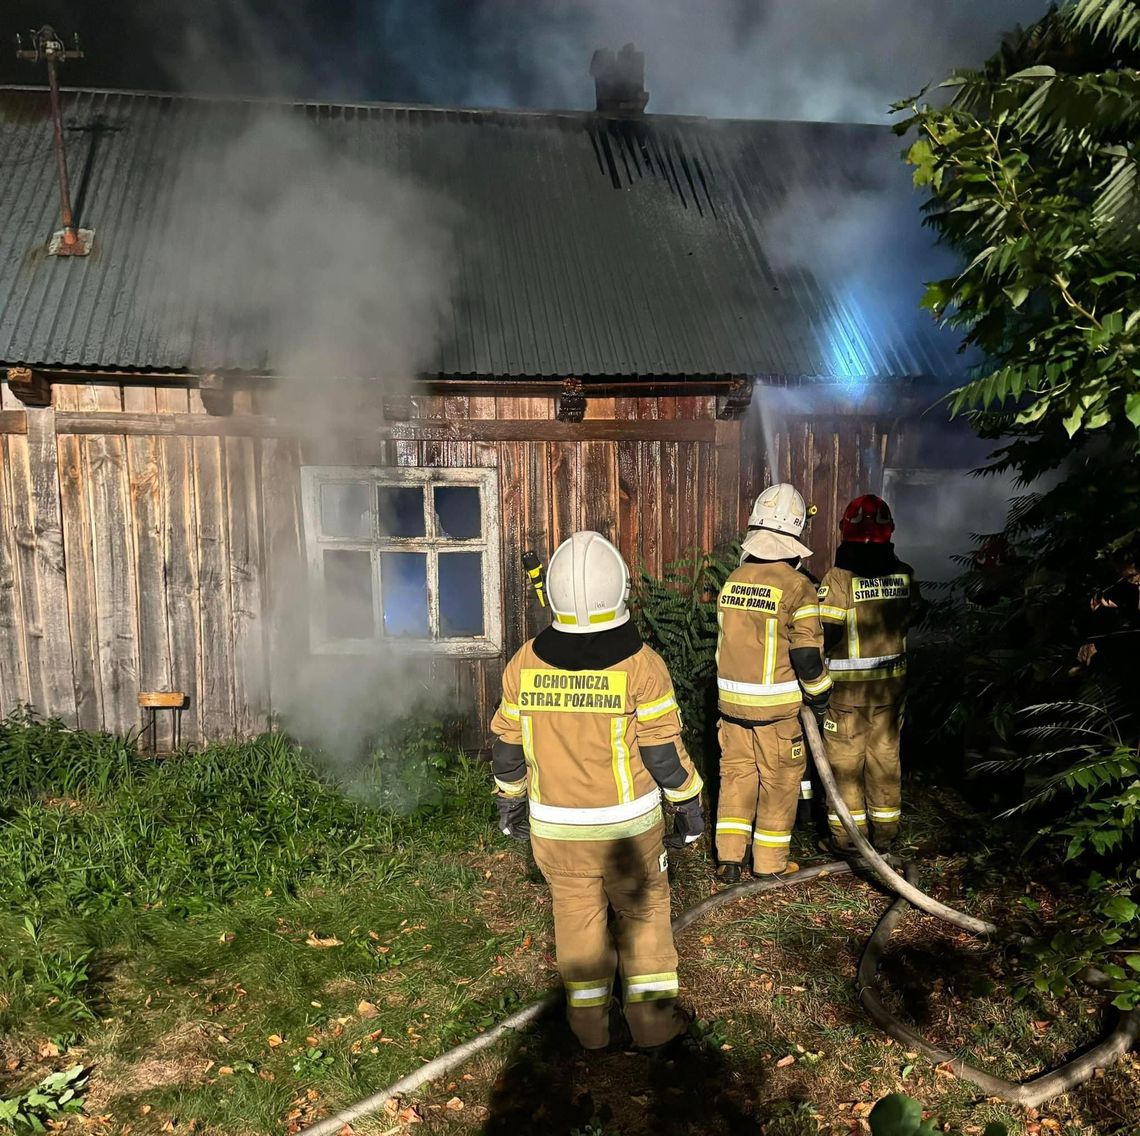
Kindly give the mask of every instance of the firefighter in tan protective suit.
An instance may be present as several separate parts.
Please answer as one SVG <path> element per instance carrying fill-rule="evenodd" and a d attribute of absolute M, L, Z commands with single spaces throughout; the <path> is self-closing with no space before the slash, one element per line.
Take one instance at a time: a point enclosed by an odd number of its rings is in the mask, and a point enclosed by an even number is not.
<path fill-rule="evenodd" d="M 569 1024 L 584 1047 L 597 1050 L 610 1042 L 609 1015 L 616 967 L 620 972 L 624 1014 L 636 1046 L 652 1049 L 683 1033 L 687 1024 L 677 1005 L 677 959 L 670 922 L 670 896 L 665 845 L 684 846 L 702 835 L 701 780 L 682 744 L 678 707 L 666 665 L 654 651 L 643 644 L 626 608 L 630 573 L 616 548 L 596 532 L 578 532 L 558 547 L 549 564 L 545 589 L 554 618 L 552 626 L 522 647 L 505 668 L 502 701 L 490 725 L 497 738 L 492 754 L 501 832 L 530 841 L 536 862 L 550 886 L 554 913 L 557 963 L 566 991 Z M 665 840 L 661 795 L 677 808 L 675 833 Z M 613 909 L 613 938 L 607 923 Z"/>
<path fill-rule="evenodd" d="M 754 874 L 780 873 L 789 868 L 788 852 L 806 765 L 806 751 L 798 716 L 805 700 L 819 718 L 826 711 L 831 683 L 823 658 L 823 637 L 815 585 L 799 568 L 800 559 L 812 553 L 799 539 L 808 514 L 802 496 L 790 485 L 780 483 L 764 491 L 756 500 L 743 546 L 742 565 L 729 576 L 718 598 L 719 637 L 717 659 L 721 763 L 716 842 L 720 881 L 731 885 L 739 880 L 750 847 Z"/>
<path fill-rule="evenodd" d="M 919 609 L 920 598 L 912 567 L 897 559 L 891 539 L 895 523 L 884 500 L 869 493 L 850 502 L 841 521 L 842 542 L 836 553 L 835 566 L 826 573 L 818 592 L 834 688 L 830 708 L 823 725 L 828 754 L 844 802 L 864 834 L 870 824 L 874 846 L 884 850 L 896 839 L 901 815 L 901 775 L 899 747 L 906 676 L 906 634 Z M 828 822 L 833 847 L 849 851 L 851 846 L 837 816 L 829 811 Z"/>

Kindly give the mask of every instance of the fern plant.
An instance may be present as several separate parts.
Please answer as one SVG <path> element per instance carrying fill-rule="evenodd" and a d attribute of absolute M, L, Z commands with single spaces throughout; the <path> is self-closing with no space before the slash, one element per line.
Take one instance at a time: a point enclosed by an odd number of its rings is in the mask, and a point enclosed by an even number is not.
<path fill-rule="evenodd" d="M 655 577 L 643 568 L 639 570 L 633 584 L 631 599 L 634 618 L 643 639 L 662 655 L 672 677 L 681 712 L 685 744 L 701 766 L 711 747 L 711 735 L 716 716 L 715 679 L 718 630 L 716 598 L 729 574 L 739 565 L 741 552 L 739 542 L 711 552 L 695 555 L 668 564 L 661 578 Z"/>
<path fill-rule="evenodd" d="M 1091 966 L 1107 976 L 1117 1008 L 1132 1009 L 1140 1005 L 1140 827 L 1140 753 L 1131 706 L 1121 694 L 1103 692 L 1099 699 L 1040 704 L 1026 708 L 1021 717 L 1026 724 L 1019 734 L 1027 743 L 1022 753 L 1010 759 L 982 763 L 981 770 L 1003 774 L 1015 768 L 1032 776 L 1036 782 L 1021 804 L 1002 815 L 1045 809 L 1054 815 L 1043 824 L 1036 839 L 1064 845 L 1064 861 L 1091 865 L 1084 897 L 1062 904 L 1055 913 L 1054 931 L 1034 948 L 1037 964 L 1034 986 L 1061 996 L 1075 976 Z"/>

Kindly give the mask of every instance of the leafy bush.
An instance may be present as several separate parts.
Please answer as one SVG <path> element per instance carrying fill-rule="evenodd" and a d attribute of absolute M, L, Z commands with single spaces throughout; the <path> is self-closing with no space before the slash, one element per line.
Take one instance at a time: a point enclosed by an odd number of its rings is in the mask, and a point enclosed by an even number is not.
<path fill-rule="evenodd" d="M 29 1091 L 12 1098 L 0 1099 L 0 1124 L 7 1124 L 15 1133 L 24 1129 L 36 1133 L 43 1133 L 56 1126 L 55 1122 L 65 1114 L 82 1112 L 84 1105 L 83 1091 L 87 1082 L 87 1074 L 82 1066 L 76 1066 L 50 1075 Z"/>
<path fill-rule="evenodd" d="M 642 637 L 662 656 L 671 674 L 680 707 L 686 745 L 698 762 L 713 749 L 712 734 L 716 718 L 715 679 L 718 630 L 716 598 L 729 574 L 740 564 L 740 545 L 735 543 L 725 548 L 668 564 L 660 579 L 641 569 L 634 582 L 631 599 L 634 618 Z"/>

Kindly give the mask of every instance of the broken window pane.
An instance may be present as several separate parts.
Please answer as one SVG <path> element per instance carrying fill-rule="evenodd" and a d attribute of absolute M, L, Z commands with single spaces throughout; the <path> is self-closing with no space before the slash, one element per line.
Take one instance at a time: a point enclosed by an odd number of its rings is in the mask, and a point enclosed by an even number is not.
<path fill-rule="evenodd" d="M 427 596 L 427 556 L 423 553 L 381 553 L 381 577 L 384 629 L 385 636 L 424 638 L 429 636 Z"/>
<path fill-rule="evenodd" d="M 482 557 L 480 553 L 440 553 L 439 558 L 439 604 L 440 636 L 446 638 L 479 636 L 484 635 Z"/>
<path fill-rule="evenodd" d="M 374 637 L 376 632 L 373 602 L 373 578 L 371 553 L 365 551 L 343 550 L 325 550 L 324 555 L 324 572 L 326 631 L 329 637 L 335 639 L 366 639 Z"/>
<path fill-rule="evenodd" d="M 382 535 L 394 537 L 421 537 L 425 536 L 423 488 L 419 487 L 381 486 L 377 487 L 380 531 Z"/>
<path fill-rule="evenodd" d="M 437 486 L 434 491 L 434 498 L 436 521 L 436 532 L 438 536 L 458 540 L 478 538 L 481 534 L 481 509 L 479 488 L 471 486 Z"/>
<path fill-rule="evenodd" d="M 358 482 L 328 482 L 321 486 L 320 502 L 321 528 L 325 536 L 348 538 L 366 538 L 371 536 L 371 485 Z"/>

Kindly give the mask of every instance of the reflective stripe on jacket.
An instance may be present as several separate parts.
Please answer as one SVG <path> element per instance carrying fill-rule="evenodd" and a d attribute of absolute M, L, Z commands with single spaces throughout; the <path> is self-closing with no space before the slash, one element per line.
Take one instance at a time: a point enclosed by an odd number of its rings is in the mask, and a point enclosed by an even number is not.
<path fill-rule="evenodd" d="M 679 709 L 668 672 L 662 659 L 647 645 L 609 669 L 570 671 L 549 666 L 536 655 L 531 640 L 516 653 L 504 671 L 502 700 L 490 727 L 503 744 L 521 746 L 526 768 L 522 780 L 506 782 L 496 773 L 496 787 L 507 795 L 521 795 L 521 785 L 528 786 L 532 836 L 556 840 L 615 839 L 639 835 L 662 821 L 661 796 L 680 802 L 699 794 L 704 784 L 682 745 Z"/>
<path fill-rule="evenodd" d="M 717 676 L 720 713 L 727 717 L 749 721 L 767 721 L 795 716 L 802 702 L 804 691 L 813 696 L 828 691 L 832 683 L 825 667 L 811 682 L 800 683 L 789 653 L 793 648 L 816 648 L 822 655 L 823 635 L 815 587 L 807 577 L 784 562 L 745 562 L 729 576 L 718 598 L 718 623 Z"/>
<path fill-rule="evenodd" d="M 911 567 L 900 562 L 897 572 L 882 576 L 860 577 L 845 569 L 833 567 L 825 575 L 818 591 L 821 619 L 824 625 L 842 628 L 842 633 L 829 653 L 829 667 L 835 686 L 831 702 L 836 705 L 887 705 L 902 697 L 906 672 L 906 633 L 919 598 Z"/>

